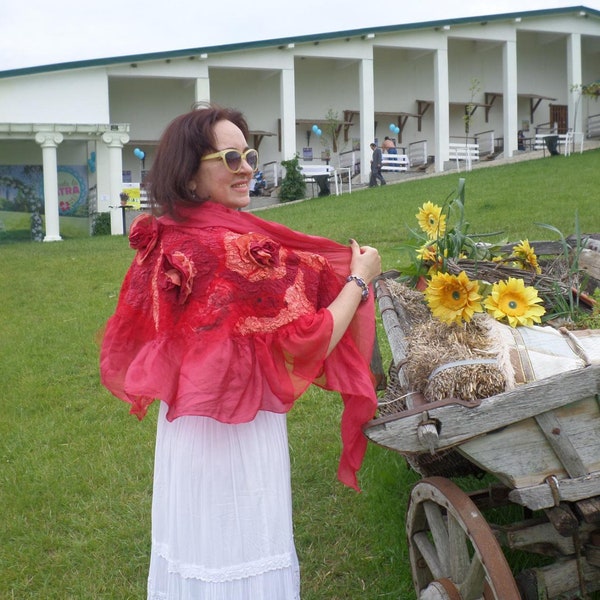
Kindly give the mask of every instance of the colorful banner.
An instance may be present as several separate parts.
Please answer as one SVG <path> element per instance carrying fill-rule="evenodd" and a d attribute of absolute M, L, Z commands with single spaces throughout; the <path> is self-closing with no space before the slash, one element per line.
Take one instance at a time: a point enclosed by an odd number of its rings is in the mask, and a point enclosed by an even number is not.
<path fill-rule="evenodd" d="M 43 212 L 44 206 L 43 171 L 41 165 L 0 165 L 0 210 L 23 212 L 33 212 L 37 209 Z M 88 216 L 88 199 L 87 166 L 83 165 L 61 166 L 57 167 L 59 214 L 63 216 Z"/>

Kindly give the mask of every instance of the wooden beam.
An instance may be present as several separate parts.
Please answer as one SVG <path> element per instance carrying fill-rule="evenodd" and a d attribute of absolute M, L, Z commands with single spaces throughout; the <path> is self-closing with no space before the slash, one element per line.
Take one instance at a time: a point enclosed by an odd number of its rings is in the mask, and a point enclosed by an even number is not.
<path fill-rule="evenodd" d="M 485 104 L 487 105 L 485 112 L 485 122 L 488 123 L 489 121 L 489 112 L 495 101 L 498 97 L 502 97 L 503 93 L 491 92 L 485 92 L 484 96 L 485 100 Z"/>
<path fill-rule="evenodd" d="M 278 134 L 271 132 L 259 130 L 252 130 L 254 131 L 249 131 L 249 135 L 251 135 L 253 140 L 253 148 L 258 150 L 261 143 L 264 137 L 270 137 L 275 136 Z"/>
<path fill-rule="evenodd" d="M 422 118 L 429 108 L 433 105 L 433 101 L 417 100 L 418 112 L 419 117 L 418 118 L 418 131 L 421 131 L 422 122 Z"/>

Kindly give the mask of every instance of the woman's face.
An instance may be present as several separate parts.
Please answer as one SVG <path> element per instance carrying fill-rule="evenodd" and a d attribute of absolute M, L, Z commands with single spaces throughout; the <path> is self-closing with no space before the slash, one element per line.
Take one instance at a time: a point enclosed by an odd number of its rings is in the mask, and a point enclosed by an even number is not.
<path fill-rule="evenodd" d="M 249 193 L 250 189 L 249 183 L 253 175 L 253 170 L 244 159 L 241 168 L 238 173 L 232 173 L 225 165 L 221 158 L 201 160 L 200 166 L 193 179 L 190 183 L 190 187 L 200 199 L 207 199 L 233 209 L 242 208 L 248 205 L 250 201 Z M 232 149 L 242 153 L 248 148 L 247 143 L 241 130 L 233 123 L 227 120 L 223 120 L 216 123 L 214 128 L 216 151 Z"/>

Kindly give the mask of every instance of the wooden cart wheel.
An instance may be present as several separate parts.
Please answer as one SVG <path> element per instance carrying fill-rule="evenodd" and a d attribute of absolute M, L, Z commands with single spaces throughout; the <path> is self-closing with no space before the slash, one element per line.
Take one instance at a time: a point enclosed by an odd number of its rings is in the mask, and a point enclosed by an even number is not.
<path fill-rule="evenodd" d="M 504 555 L 489 525 L 473 501 L 453 482 L 443 477 L 429 477 L 418 482 L 412 490 L 408 508 L 406 527 L 414 586 L 419 600 L 521 600 L 515 580 Z"/>

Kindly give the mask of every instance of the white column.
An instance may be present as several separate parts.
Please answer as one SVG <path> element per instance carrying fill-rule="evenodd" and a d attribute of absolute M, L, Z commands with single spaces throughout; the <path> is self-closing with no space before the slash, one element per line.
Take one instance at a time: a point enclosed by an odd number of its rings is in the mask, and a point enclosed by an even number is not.
<path fill-rule="evenodd" d="M 363 184 L 368 183 L 370 175 L 370 165 L 372 157 L 372 152 L 370 148 L 370 144 L 374 138 L 375 127 L 374 122 L 375 107 L 374 102 L 374 71 L 373 58 L 369 59 L 362 59 L 359 63 L 359 99 L 360 121 L 360 161 L 361 165 L 360 180 Z"/>
<path fill-rule="evenodd" d="M 210 102 L 210 81 L 208 77 L 204 78 L 197 78 L 195 81 L 195 98 L 196 102 Z"/>
<path fill-rule="evenodd" d="M 446 47 L 437 49 L 434 53 L 434 98 L 435 104 L 434 108 L 436 137 L 435 140 L 435 168 L 436 172 L 442 172 L 444 169 L 444 164 L 449 158 L 449 89 L 448 58 L 447 41 Z"/>
<path fill-rule="evenodd" d="M 102 135 L 102 140 L 108 149 L 109 159 L 109 169 L 110 183 L 109 187 L 111 214 L 111 234 L 115 235 L 124 234 L 122 214 L 119 195 L 122 190 L 122 151 L 123 145 L 129 142 L 129 135 L 117 132 L 107 132 Z"/>
<path fill-rule="evenodd" d="M 289 160 L 293 158 L 296 153 L 296 127 L 295 72 L 293 68 L 283 68 L 280 73 L 280 93 L 281 115 L 281 156 L 283 160 Z"/>
<path fill-rule="evenodd" d="M 503 45 L 503 119 L 504 157 L 511 158 L 518 147 L 518 132 L 521 128 L 518 119 L 518 96 L 517 73 L 517 56 L 516 39 L 514 40 L 507 40 Z"/>
<path fill-rule="evenodd" d="M 197 64 L 197 76 L 195 82 L 195 102 L 210 102 L 210 81 L 208 64 L 204 55 Z"/>
<path fill-rule="evenodd" d="M 63 134 L 56 132 L 38 132 L 35 137 L 36 142 L 42 147 L 44 193 L 45 215 L 45 234 L 44 241 L 61 241 L 59 219 L 58 186 L 57 163 L 57 147 L 63 140 Z"/>
<path fill-rule="evenodd" d="M 567 82 L 569 87 L 568 108 L 568 127 L 575 132 L 582 132 L 583 130 L 581 109 L 580 105 L 581 97 L 582 73 L 581 48 L 581 34 L 570 34 L 567 38 Z"/>

